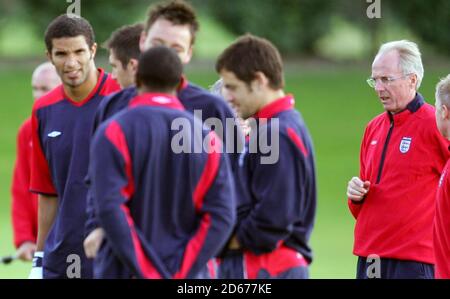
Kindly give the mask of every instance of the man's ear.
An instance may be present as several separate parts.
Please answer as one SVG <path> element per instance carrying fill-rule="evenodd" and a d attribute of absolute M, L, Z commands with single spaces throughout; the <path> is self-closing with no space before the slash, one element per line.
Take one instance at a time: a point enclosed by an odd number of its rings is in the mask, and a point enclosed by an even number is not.
<path fill-rule="evenodd" d="M 187 56 L 185 62 L 184 60 L 183 64 L 187 64 L 191 61 L 193 54 L 194 47 L 192 44 L 188 50 Z"/>
<path fill-rule="evenodd" d="M 128 63 L 128 66 L 127 67 L 135 74 L 136 74 L 138 67 L 138 60 L 133 58 L 131 58 Z"/>
<path fill-rule="evenodd" d="M 97 49 L 97 43 L 95 43 L 91 46 L 90 50 L 91 54 L 91 59 L 93 60 L 95 58 Z"/>
<path fill-rule="evenodd" d="M 450 120 L 450 111 L 448 107 L 447 109 L 447 106 L 443 104 L 441 104 L 442 106 L 441 113 L 441 117 L 446 120 Z"/>
<path fill-rule="evenodd" d="M 411 79 L 411 83 L 417 90 L 418 79 L 416 74 L 412 74 Z"/>
<path fill-rule="evenodd" d="M 51 53 L 47 50 L 46 53 L 46 55 L 49 61 L 53 64 L 54 64 L 53 61 Z"/>
<path fill-rule="evenodd" d="M 146 49 L 145 45 L 147 37 L 147 33 L 144 31 L 142 31 L 140 36 L 139 45 L 139 46 L 141 53 L 144 53 L 145 51 L 145 47 Z"/>
<path fill-rule="evenodd" d="M 258 71 L 258 72 L 255 73 L 254 86 L 257 90 L 261 90 L 263 88 L 265 89 L 269 84 L 269 80 L 263 72 Z"/>

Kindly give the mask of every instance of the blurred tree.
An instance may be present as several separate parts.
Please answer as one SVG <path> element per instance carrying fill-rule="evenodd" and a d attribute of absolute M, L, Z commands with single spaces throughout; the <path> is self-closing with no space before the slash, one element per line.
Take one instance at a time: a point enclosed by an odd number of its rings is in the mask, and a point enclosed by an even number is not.
<path fill-rule="evenodd" d="M 191 2 L 198 7 L 204 9 L 210 14 L 221 22 L 226 29 L 233 33 L 238 34 L 250 33 L 267 38 L 276 44 L 283 53 L 296 53 L 303 52 L 306 54 L 314 54 L 315 46 L 315 42 L 328 31 L 330 18 L 338 1 L 322 0 L 279 0 L 275 1 L 267 0 L 235 0 L 231 1 L 213 0 L 192 0 Z"/>
<path fill-rule="evenodd" d="M 123 25 L 133 23 L 141 17 L 144 17 L 144 12 L 150 3 L 157 1 L 147 0 L 133 0 L 131 4 L 129 0 L 96 0 L 94 1 L 80 0 L 80 12 L 81 16 L 87 19 L 93 26 L 96 36 L 97 42 L 101 44 L 108 38 L 112 31 Z M 48 25 L 53 19 L 59 15 L 66 13 L 68 8 L 75 0 L 24 0 L 23 2 L 28 15 L 29 20 L 34 24 L 34 28 L 39 36 L 43 36 Z"/>
<path fill-rule="evenodd" d="M 372 4 L 365 1 L 358 1 L 338 0 L 339 3 L 336 8 L 335 14 L 341 16 L 348 21 L 366 31 L 369 36 L 370 44 L 370 50 L 371 54 L 375 54 L 378 50 L 379 46 L 382 42 L 381 33 L 381 23 L 383 19 L 386 19 L 386 15 L 389 14 L 389 8 L 381 5 L 382 11 L 382 18 L 368 18 L 367 13 L 368 7 Z"/>
<path fill-rule="evenodd" d="M 389 1 L 389 5 L 391 6 L 393 13 L 397 16 L 416 34 L 425 41 L 429 43 L 444 54 L 450 55 L 450 35 L 448 31 L 450 27 L 450 1 L 446 0 L 423 1 L 421 0 L 399 0 L 395 1 Z"/>
<path fill-rule="evenodd" d="M 3 46 L 3 39 L 5 32 L 4 33 L 4 28 L 7 22 L 9 16 L 13 15 L 17 10 L 20 3 L 16 1 L 12 0 L 0 0 L 0 53 Z"/>

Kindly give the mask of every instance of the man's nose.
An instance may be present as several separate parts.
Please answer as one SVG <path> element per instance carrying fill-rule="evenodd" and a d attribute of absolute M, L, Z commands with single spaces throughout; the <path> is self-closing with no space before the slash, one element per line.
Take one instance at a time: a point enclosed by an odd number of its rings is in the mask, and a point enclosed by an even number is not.
<path fill-rule="evenodd" d="M 67 66 L 65 67 L 75 68 L 78 64 L 78 62 L 75 56 L 76 55 L 69 55 L 67 59 L 65 65 Z"/>

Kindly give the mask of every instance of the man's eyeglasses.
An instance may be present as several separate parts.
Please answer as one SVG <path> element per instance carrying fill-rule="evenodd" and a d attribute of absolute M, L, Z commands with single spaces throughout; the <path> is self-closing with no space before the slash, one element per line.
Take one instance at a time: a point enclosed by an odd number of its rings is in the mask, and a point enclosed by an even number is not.
<path fill-rule="evenodd" d="M 400 79 L 404 78 L 412 74 L 407 74 L 396 78 L 383 76 L 384 77 L 374 78 L 370 78 L 366 80 L 366 81 L 371 88 L 375 88 L 377 81 L 377 80 L 383 84 L 384 85 L 388 85 L 397 80 Z"/>

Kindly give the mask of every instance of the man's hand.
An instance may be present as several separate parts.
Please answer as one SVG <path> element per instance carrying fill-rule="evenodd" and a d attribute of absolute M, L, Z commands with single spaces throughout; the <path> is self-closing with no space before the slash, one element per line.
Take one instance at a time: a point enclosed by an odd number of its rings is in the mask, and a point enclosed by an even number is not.
<path fill-rule="evenodd" d="M 95 258 L 101 245 L 104 238 L 104 231 L 102 228 L 98 228 L 94 230 L 85 238 L 84 243 L 83 243 L 86 256 L 89 258 Z"/>
<path fill-rule="evenodd" d="M 370 187 L 370 183 L 369 181 L 365 181 L 363 182 L 360 178 L 356 177 L 354 177 L 349 181 L 347 191 L 347 197 L 352 200 L 358 202 L 363 200 L 365 196 L 369 191 Z"/>
<path fill-rule="evenodd" d="M 31 242 L 23 242 L 17 250 L 16 254 L 17 258 L 18 258 L 24 261 L 32 261 L 34 253 L 35 253 L 36 249 L 37 248 L 35 243 Z"/>
<path fill-rule="evenodd" d="M 235 250 L 240 249 L 241 247 L 241 246 L 236 236 L 237 235 L 233 235 L 229 243 L 228 248 L 228 249 Z"/>

